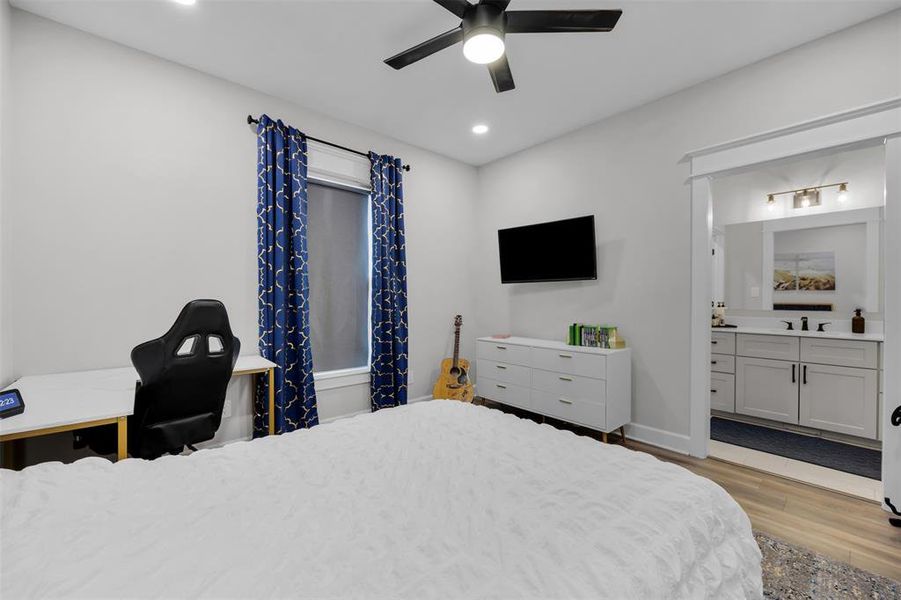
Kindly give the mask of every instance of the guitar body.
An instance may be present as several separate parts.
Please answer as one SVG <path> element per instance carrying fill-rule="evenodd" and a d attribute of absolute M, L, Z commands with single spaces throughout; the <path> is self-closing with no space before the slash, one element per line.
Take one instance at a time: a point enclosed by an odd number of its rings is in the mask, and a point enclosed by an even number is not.
<path fill-rule="evenodd" d="M 473 385 L 469 381 L 468 375 L 470 368 L 469 360 L 463 359 L 458 359 L 456 369 L 452 358 L 447 358 L 442 361 L 438 378 L 433 388 L 433 399 L 449 399 L 472 402 L 474 395 Z"/>
<path fill-rule="evenodd" d="M 450 399 L 468 402 L 472 402 L 474 395 L 473 386 L 469 379 L 470 364 L 468 360 L 459 358 L 460 329 L 462 325 L 462 315 L 456 315 L 454 321 L 455 332 L 454 337 L 454 350 L 453 357 L 442 360 L 439 376 L 433 388 L 433 399 Z"/>

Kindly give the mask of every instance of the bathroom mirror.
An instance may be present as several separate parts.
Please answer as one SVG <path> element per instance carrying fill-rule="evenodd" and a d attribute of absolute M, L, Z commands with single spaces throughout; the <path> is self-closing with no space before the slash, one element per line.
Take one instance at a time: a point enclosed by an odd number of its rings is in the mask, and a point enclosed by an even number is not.
<path fill-rule="evenodd" d="M 880 312 L 881 235 L 882 209 L 873 208 L 775 220 L 725 225 L 721 234 L 722 272 L 722 300 L 730 309 L 760 311 L 789 310 L 832 312 L 847 316 L 858 306 L 871 313 Z"/>
<path fill-rule="evenodd" d="M 847 317 L 857 307 L 868 313 L 881 313 L 883 259 L 881 242 L 884 198 L 884 150 L 880 147 L 866 147 L 774 164 L 721 178 L 710 183 L 713 199 L 712 254 L 712 297 L 717 302 L 725 302 L 730 314 L 752 316 L 776 312 L 791 316 L 793 311 L 832 313 L 832 317 Z"/>

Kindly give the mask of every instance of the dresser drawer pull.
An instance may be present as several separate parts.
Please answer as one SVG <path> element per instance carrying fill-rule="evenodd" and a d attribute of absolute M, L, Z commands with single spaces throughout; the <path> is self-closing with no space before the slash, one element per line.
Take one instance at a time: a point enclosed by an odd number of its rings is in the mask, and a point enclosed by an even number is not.
<path fill-rule="evenodd" d="M 508 368 L 504 365 L 496 365 L 496 368 L 499 369 L 505 369 Z"/>
<path fill-rule="evenodd" d="M 571 359 L 573 356 L 570 354 L 559 353 L 559 357 L 564 358 Z"/>
<path fill-rule="evenodd" d="M 500 384 L 496 384 L 496 387 L 502 389 L 507 389 L 505 385 Z"/>
<path fill-rule="evenodd" d="M 558 398 L 559 402 L 570 405 L 573 404 L 573 401 L 563 398 Z"/>
<path fill-rule="evenodd" d="M 718 345 L 718 341 L 714 340 L 712 340 L 711 343 L 712 344 L 716 345 L 717 343 Z"/>
<path fill-rule="evenodd" d="M 506 350 L 507 348 L 506 346 L 496 345 L 496 348 L 500 350 Z"/>
<path fill-rule="evenodd" d="M 572 382 L 573 381 L 572 378 L 563 376 L 559 376 L 559 380 L 568 382 Z"/>
<path fill-rule="evenodd" d="M 711 360 L 711 364 L 714 365 L 718 364 L 717 363 L 717 361 L 715 360 Z"/>
<path fill-rule="evenodd" d="M 717 393 L 717 391 L 718 390 L 714 389 L 709 390 L 712 392 L 710 393 Z"/>

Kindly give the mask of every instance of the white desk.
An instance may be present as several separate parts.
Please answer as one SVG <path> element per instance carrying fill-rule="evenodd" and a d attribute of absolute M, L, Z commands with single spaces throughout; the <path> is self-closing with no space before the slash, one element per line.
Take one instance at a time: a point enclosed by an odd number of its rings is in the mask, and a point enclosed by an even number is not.
<path fill-rule="evenodd" d="M 118 424 L 118 442 L 117 459 L 127 458 L 127 417 L 133 414 L 136 384 L 139 378 L 134 367 L 120 368 L 22 377 L 6 389 L 15 388 L 21 392 L 26 408 L 22 414 L 0 420 L 0 442 L 8 441 L 109 424 Z M 257 374 L 269 377 L 269 434 L 274 434 L 274 374 L 275 364 L 259 356 L 239 356 L 234 368 L 233 376 Z"/>

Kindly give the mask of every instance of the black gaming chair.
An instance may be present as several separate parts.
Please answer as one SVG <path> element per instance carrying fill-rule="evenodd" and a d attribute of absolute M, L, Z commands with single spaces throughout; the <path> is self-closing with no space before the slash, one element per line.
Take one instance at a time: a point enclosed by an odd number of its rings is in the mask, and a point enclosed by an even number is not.
<path fill-rule="evenodd" d="M 179 454 L 187 446 L 193 449 L 193 444 L 212 439 L 220 426 L 227 386 L 240 350 L 240 342 L 232 333 L 224 305 L 216 300 L 194 300 L 184 307 L 170 330 L 161 337 L 141 344 L 132 350 L 131 358 L 140 378 L 135 395 L 134 415 L 128 417 L 128 451 L 134 457 L 152 459 L 167 453 Z M 115 426 L 103 426 L 76 432 L 74 448 L 88 446 L 98 454 L 115 453 Z"/>
<path fill-rule="evenodd" d="M 170 330 L 161 337 L 141 344 L 132 350 L 131 359 L 141 379 L 136 391 L 134 415 L 128 418 L 129 451 L 134 457 L 155 458 L 165 453 L 179 453 L 186 447 L 213 438 L 221 423 L 227 385 L 240 350 L 240 341 L 232 333 L 224 305 L 216 300 L 194 300 L 184 307 Z"/>

